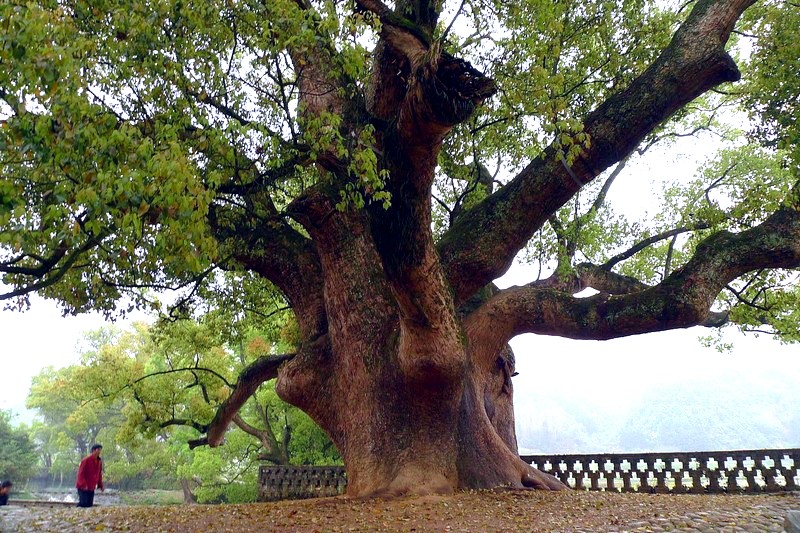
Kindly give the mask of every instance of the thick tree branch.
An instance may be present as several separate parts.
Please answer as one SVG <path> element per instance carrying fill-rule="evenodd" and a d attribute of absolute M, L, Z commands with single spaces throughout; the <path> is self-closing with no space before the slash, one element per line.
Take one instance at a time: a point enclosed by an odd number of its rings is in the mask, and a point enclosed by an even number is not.
<path fill-rule="evenodd" d="M 372 233 L 385 270 L 408 326 L 437 327 L 441 319 L 452 314 L 452 299 L 448 293 L 431 233 L 431 190 L 442 140 L 452 127 L 468 118 L 481 103 L 496 91 L 494 81 L 484 76 L 468 63 L 443 53 L 436 46 L 412 51 L 400 50 L 406 57 L 401 60 L 401 72 L 407 69 L 408 82 L 398 80 L 397 71 L 380 70 L 373 77 L 373 85 L 390 89 L 384 96 L 397 99 L 398 105 L 391 111 L 391 120 L 382 140 L 383 163 L 390 176 L 385 188 L 391 195 L 391 206 L 385 210 L 377 206 L 370 211 Z M 397 54 L 384 49 L 385 57 L 397 59 Z M 438 291 L 423 290 L 422 287 L 437 287 Z M 389 48 L 397 48 L 404 45 L 394 43 Z"/>
<path fill-rule="evenodd" d="M 647 285 L 634 278 L 612 272 L 608 269 L 587 263 L 578 264 L 575 269 L 579 282 L 576 288 L 579 291 L 587 288 L 592 288 L 600 292 L 611 294 L 627 294 L 644 290 L 648 288 Z"/>
<path fill-rule="evenodd" d="M 86 253 L 98 245 L 107 235 L 107 230 L 96 236 L 90 236 L 85 243 L 73 250 L 69 251 L 62 245 L 55 251 L 51 257 L 37 267 L 30 269 L 24 269 L 12 266 L 0 266 L 0 272 L 9 272 L 32 277 L 37 280 L 13 290 L 0 294 L 0 300 L 5 300 L 33 293 L 47 288 L 57 283 L 68 273 L 71 268 L 76 267 L 79 259 Z"/>
<path fill-rule="evenodd" d="M 232 422 L 243 431 L 248 434 L 257 438 L 261 439 L 266 431 L 257 428 L 248 423 L 237 413 L 237 414 L 232 417 Z"/>
<path fill-rule="evenodd" d="M 647 289 L 649 286 L 634 278 L 616 273 L 604 267 L 585 262 L 572 267 L 568 265 L 564 267 L 565 272 L 556 272 L 548 278 L 535 281 L 528 284 L 531 289 L 550 289 L 570 294 L 574 294 L 589 288 L 608 294 L 627 294 Z"/>
<path fill-rule="evenodd" d="M 266 381 L 277 377 L 279 367 L 285 362 L 291 360 L 296 354 L 282 354 L 280 355 L 261 356 L 242 371 L 231 395 L 220 405 L 214 418 L 208 426 L 207 437 L 207 443 L 212 447 L 219 446 L 224 440 L 224 435 L 230 423 L 244 404 L 255 392 L 260 385 Z"/>
<path fill-rule="evenodd" d="M 496 295 L 466 319 L 475 342 L 488 342 L 499 347 L 514 336 L 523 333 L 535 333 L 573 338 L 602 340 L 658 331 L 702 325 L 718 326 L 726 320 L 725 314 L 709 312 L 717 296 L 732 280 L 749 272 L 767 268 L 797 268 L 800 264 L 800 210 L 796 205 L 781 208 L 760 225 L 737 234 L 722 231 L 711 236 L 700 244 L 691 260 L 656 286 L 628 294 L 613 296 L 603 293 L 587 298 L 575 298 L 565 292 L 528 286 L 509 288 Z"/>
<path fill-rule="evenodd" d="M 264 420 L 264 429 L 260 429 L 248 423 L 237 413 L 232 420 L 234 424 L 246 433 L 258 439 L 262 447 L 265 449 L 265 453 L 259 454 L 259 459 L 269 461 L 275 464 L 289 464 L 288 449 L 287 445 L 281 446 L 278 441 L 265 415 Z"/>
<path fill-rule="evenodd" d="M 343 115 L 348 104 L 343 95 L 343 89 L 353 85 L 353 81 L 340 72 L 339 65 L 341 61 L 339 52 L 322 25 L 322 17 L 308 2 L 299 1 L 298 6 L 310 24 L 316 26 L 317 37 L 312 44 L 294 47 L 288 50 L 297 76 L 297 86 L 299 90 L 299 109 L 301 117 L 318 117 L 324 113 Z"/>
<path fill-rule="evenodd" d="M 402 9 L 396 11 L 391 9 L 380 0 L 356 0 L 356 7 L 363 12 L 370 12 L 377 16 L 382 25 L 382 37 L 392 44 L 396 48 L 402 51 L 407 58 L 417 57 L 426 50 L 432 43 L 432 27 L 425 27 L 425 23 L 419 24 L 414 21 L 415 13 Z M 400 14 L 407 13 L 410 18 Z M 405 5 L 409 2 L 401 2 Z"/>
<path fill-rule="evenodd" d="M 314 337 L 326 330 L 326 318 L 323 299 L 322 270 L 314 243 L 300 233 L 274 212 L 274 206 L 270 205 L 262 208 L 268 211 L 266 221 L 232 208 L 223 208 L 214 204 L 209 212 L 209 223 L 216 237 L 230 252 L 235 260 L 275 284 L 284 294 L 295 312 L 303 335 Z"/>
<path fill-rule="evenodd" d="M 552 213 L 567 202 L 582 186 L 595 178 L 608 167 L 626 157 L 655 127 L 693 99 L 721 83 L 739 79 L 739 72 L 724 48 L 736 21 L 753 0 L 701 0 L 695 4 L 693 11 L 674 36 L 670 44 L 653 64 L 623 91 L 609 98 L 584 120 L 584 130 L 590 135 L 592 145 L 581 154 L 570 168 L 564 163 L 557 146 L 553 145 L 524 169 L 507 185 L 464 215 L 448 232 L 439 244 L 439 251 L 459 302 L 506 270 L 516 254 Z"/>

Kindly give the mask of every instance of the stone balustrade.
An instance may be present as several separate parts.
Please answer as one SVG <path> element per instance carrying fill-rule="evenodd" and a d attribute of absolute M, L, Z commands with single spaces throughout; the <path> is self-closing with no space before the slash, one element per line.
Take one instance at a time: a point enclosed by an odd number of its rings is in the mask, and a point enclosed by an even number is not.
<path fill-rule="evenodd" d="M 750 493 L 796 491 L 800 490 L 800 449 L 770 449 L 764 450 L 647 453 L 547 455 L 526 455 L 521 458 L 540 470 L 553 474 L 574 489 L 631 492 L 677 493 L 704 493 L 733 492 Z M 259 474 L 259 492 L 261 501 L 335 496 L 343 493 L 347 484 L 345 469 L 340 466 L 261 466 Z"/>
<path fill-rule="evenodd" d="M 800 449 L 772 449 L 766 450 L 716 451 L 707 452 L 595 454 L 567 455 L 538 455 L 522 456 L 523 460 L 542 471 L 553 474 L 572 488 L 586 490 L 604 490 L 625 492 L 692 493 L 740 492 L 747 493 L 793 491 L 800 490 Z"/>
<path fill-rule="evenodd" d="M 343 493 L 346 486 L 346 476 L 344 467 L 338 466 L 265 466 L 260 466 L 259 475 L 259 501 L 272 501 L 286 499 L 298 499 L 331 496 L 335 496 Z"/>

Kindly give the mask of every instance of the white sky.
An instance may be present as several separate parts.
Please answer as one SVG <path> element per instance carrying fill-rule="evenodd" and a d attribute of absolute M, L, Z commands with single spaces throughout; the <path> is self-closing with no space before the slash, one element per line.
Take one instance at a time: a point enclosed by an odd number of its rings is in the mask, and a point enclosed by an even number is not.
<path fill-rule="evenodd" d="M 555 398 L 581 398 L 590 404 L 607 409 L 628 406 L 647 391 L 686 378 L 704 376 L 709 389 L 724 388 L 722 382 L 733 372 L 739 371 L 764 380 L 763 386 L 769 386 L 768 378 L 775 381 L 800 378 L 800 346 L 782 344 L 768 335 L 744 334 L 731 327 L 726 328 L 722 339 L 733 346 L 732 350 L 721 352 L 700 342 L 700 337 L 713 336 L 716 330 L 697 326 L 692 328 L 653 333 L 603 341 L 575 340 L 549 336 L 527 334 L 516 337 L 511 343 L 515 353 L 519 376 L 514 379 L 516 404 L 523 403 L 526 391 Z M 515 264 L 507 276 L 497 281 L 499 287 L 506 288 L 524 267 Z"/>
<path fill-rule="evenodd" d="M 0 409 L 11 410 L 17 414 L 22 414 L 17 421 L 27 421 L 30 417 L 24 414 L 25 402 L 32 378 L 48 365 L 58 368 L 77 363 L 80 355 L 77 346 L 85 333 L 112 324 L 105 321 L 99 313 L 95 313 L 64 317 L 54 302 L 32 297 L 32 306 L 29 311 L 21 312 L 0 310 Z M 116 322 L 119 327 L 126 327 L 134 319 Z M 146 316 L 133 314 L 135 320 L 145 320 Z"/>

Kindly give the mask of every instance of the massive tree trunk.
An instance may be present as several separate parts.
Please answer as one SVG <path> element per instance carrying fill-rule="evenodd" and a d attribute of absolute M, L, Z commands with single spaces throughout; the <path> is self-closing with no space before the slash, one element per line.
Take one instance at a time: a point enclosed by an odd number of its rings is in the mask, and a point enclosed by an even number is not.
<path fill-rule="evenodd" d="M 518 333 L 535 332 L 581 338 L 605 338 L 694 325 L 710 320 L 713 298 L 731 279 L 755 268 L 796 266 L 800 261 L 798 210 L 784 209 L 747 234 L 712 237 L 695 259 L 653 288 L 612 273 L 609 268 L 584 265 L 577 271 L 583 282 L 603 292 L 594 298 L 575 299 L 555 281 L 513 288 L 466 303 L 504 271 L 530 236 L 585 183 L 628 155 L 649 132 L 683 105 L 719 83 L 738 79 L 738 70 L 723 49 L 737 19 L 751 1 L 699 1 L 666 50 L 640 77 L 585 118 L 584 127 L 593 141 L 570 168 L 554 147 L 547 149 L 506 186 L 457 218 L 440 243 L 434 243 L 431 227 L 431 189 L 442 139 L 495 91 L 494 83 L 465 62 L 441 52 L 430 36 L 437 20 L 433 2 L 399 2 L 395 11 L 374 0 L 360 0 L 357 6 L 380 17 L 383 26 L 366 101 L 345 101 L 341 92 L 319 89 L 340 83 L 315 67 L 301 72 L 298 84 L 306 115 L 323 111 L 342 115 L 344 137 L 357 137 L 366 120 L 375 126 L 380 169 L 389 172 L 385 187 L 391 194 L 390 208 L 338 209 L 340 185 L 353 178 L 335 154 L 321 155 L 315 163 L 326 178 L 294 201 L 286 212 L 308 235 L 301 235 L 268 204 L 260 207 L 275 214 L 265 239 L 260 230 L 242 240 L 241 233 L 218 231 L 218 239 L 231 241 L 238 261 L 276 283 L 295 310 L 303 340 L 294 358 L 279 367 L 277 390 L 282 398 L 306 411 L 329 435 L 345 459 L 349 496 L 445 493 L 464 488 L 509 487 L 564 488 L 555 478 L 537 471 L 519 459 L 514 429 L 512 374 L 515 360 L 506 343 Z M 244 380 L 209 429 L 209 443 L 215 445 L 252 384 L 275 374 L 275 369 Z M 322 46 L 317 52 L 304 50 L 314 65 L 324 64 L 331 52 Z"/>
<path fill-rule="evenodd" d="M 499 347 L 483 344 L 483 352 L 471 347 L 468 334 L 457 314 L 435 254 L 415 256 L 415 265 L 424 271 L 400 284 L 394 283 L 376 245 L 365 213 L 338 212 L 325 202 L 327 195 L 313 199 L 314 208 L 305 205 L 304 225 L 320 247 L 323 271 L 327 272 L 325 288 L 328 333 L 315 357 L 298 356 L 280 370 L 277 390 L 284 399 L 302 408 L 325 428 L 343 456 L 348 474 L 348 494 L 355 496 L 442 493 L 469 487 L 514 486 L 560 487 L 555 479 L 537 472 L 518 458 L 514 434 L 511 380 L 513 356 Z M 326 220 L 323 226 L 312 222 L 318 216 Z M 412 287 L 417 291 L 413 297 L 407 294 Z"/>

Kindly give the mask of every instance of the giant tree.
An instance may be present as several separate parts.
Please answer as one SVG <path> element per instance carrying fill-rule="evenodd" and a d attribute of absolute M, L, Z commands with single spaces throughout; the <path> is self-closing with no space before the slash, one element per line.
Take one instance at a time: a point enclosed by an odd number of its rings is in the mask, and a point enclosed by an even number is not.
<path fill-rule="evenodd" d="M 695 189 L 656 232 L 597 217 L 619 165 L 693 114 L 695 99 L 741 75 L 728 50 L 733 32 L 753 0 L 698 0 L 675 8 L 664 2 L 598 2 L 371 0 L 114 1 L 42 0 L 29 3 L 6 2 L 1 9 L 2 180 L 0 184 L 0 264 L 8 302 L 21 306 L 31 292 L 61 300 L 67 313 L 95 308 L 113 314 L 122 295 L 147 297 L 144 287 L 184 289 L 175 310 L 185 312 L 203 297 L 212 297 L 218 268 L 278 290 L 297 318 L 296 352 L 280 358 L 262 358 L 248 368 L 207 429 L 209 444 L 221 443 L 226 426 L 260 382 L 278 374 L 278 395 L 303 409 L 327 432 L 344 457 L 351 495 L 447 492 L 460 488 L 500 486 L 558 488 L 563 485 L 519 460 L 513 426 L 512 387 L 514 360 L 505 343 L 524 332 L 597 340 L 738 319 L 765 328 L 797 307 L 789 270 L 800 265 L 800 191 L 796 158 L 786 155 L 775 176 L 725 172 Z M 791 109 L 793 72 L 786 69 L 777 90 L 755 82 L 751 108 L 771 138 L 795 124 L 761 112 L 778 100 Z M 492 284 L 531 242 L 555 265 L 529 284 L 498 291 Z M 771 21 L 792 20 L 797 6 L 787 2 L 759 6 L 749 24 L 760 33 L 752 57 L 769 57 L 772 30 L 791 44 L 792 26 L 773 24 L 762 12 L 786 12 Z M 748 202 L 714 196 L 724 188 L 741 192 Z M 587 286 L 599 292 L 585 299 L 572 296 Z M 653 257 L 663 257 L 661 275 L 654 275 Z M 748 186 L 770 201 L 753 202 Z M 776 73 L 794 60 L 770 62 Z M 705 207 L 694 214 L 679 210 L 690 204 Z M 581 239 L 589 229 L 606 240 Z M 758 313 L 733 312 L 741 305 Z"/>

